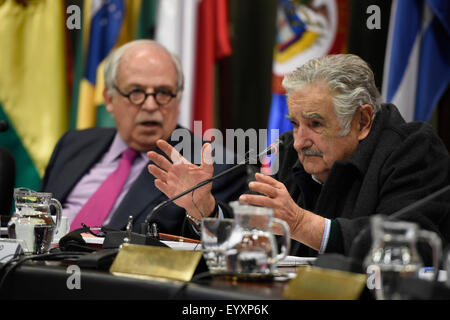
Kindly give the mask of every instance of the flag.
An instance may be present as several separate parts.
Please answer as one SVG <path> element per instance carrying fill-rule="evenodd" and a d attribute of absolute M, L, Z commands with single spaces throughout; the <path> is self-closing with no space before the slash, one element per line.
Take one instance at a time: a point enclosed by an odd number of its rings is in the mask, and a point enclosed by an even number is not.
<path fill-rule="evenodd" d="M 136 33 L 136 39 L 153 39 L 154 37 L 156 21 L 156 17 L 158 2 L 157 0 L 140 0 L 142 1 L 140 6 L 138 22 Z"/>
<path fill-rule="evenodd" d="M 67 129 L 68 110 L 65 51 L 65 10 L 63 1 L 46 0 L 36 1 L 27 1 L 5 0 L 0 3 L 0 119 L 8 121 L 11 128 L 6 132 L 0 133 L 0 145 L 11 151 L 16 161 L 16 186 L 25 187 L 38 190 L 42 176 L 56 142 Z"/>
<path fill-rule="evenodd" d="M 204 131 L 214 127 L 215 83 L 215 62 L 230 55 L 232 51 L 228 33 L 228 12 L 226 0 L 203 0 L 199 6 L 199 14 L 197 28 L 196 51 L 195 77 L 194 100 L 194 121 L 202 121 Z"/>
<path fill-rule="evenodd" d="M 192 129 L 193 118 L 192 116 L 193 112 L 194 72 L 195 72 L 196 36 L 198 0 L 186 0 L 182 1 L 174 0 L 165 0 L 159 2 L 156 22 L 155 35 L 155 39 L 178 57 L 184 74 L 184 88 L 180 106 L 179 124 L 185 127 Z"/>
<path fill-rule="evenodd" d="M 107 112 L 104 104 L 103 91 L 104 87 L 103 68 L 105 59 L 112 49 L 136 38 L 147 38 L 152 37 L 156 0 L 85 0 L 83 13 L 84 19 L 82 36 L 79 43 L 76 58 L 75 74 L 78 78 L 74 81 L 73 96 L 71 107 L 71 128 L 81 129 L 96 126 L 116 126 L 112 115 Z"/>
<path fill-rule="evenodd" d="M 348 16 L 349 6 L 347 0 L 326 0 L 318 2 L 310 1 L 292 2 L 288 0 L 279 0 L 277 11 L 277 33 L 273 59 L 272 92 L 272 99 L 268 123 L 267 145 L 270 145 L 278 136 L 274 132 L 281 134 L 292 129 L 292 125 L 286 117 L 288 109 L 284 88 L 282 86 L 283 77 L 311 59 L 329 54 L 343 53 L 347 51 Z M 270 174 L 270 157 L 263 162 L 263 170 L 266 174 Z"/>
<path fill-rule="evenodd" d="M 395 104 L 399 109 L 406 121 L 418 120 L 423 121 L 428 121 L 440 99 L 450 82 L 450 3 L 446 0 L 399 0 L 392 3 L 390 26 L 386 55 L 382 93 L 385 100 Z"/>
<path fill-rule="evenodd" d="M 284 88 L 281 84 L 284 76 L 311 59 L 329 54 L 345 53 L 347 49 L 348 17 L 349 6 L 347 1 L 326 0 L 318 2 L 312 1 L 292 2 L 288 0 L 279 0 L 277 12 L 277 37 L 274 51 L 272 85 L 272 100 L 268 123 L 268 132 L 276 128 L 281 133 L 292 129 L 292 125 L 286 117 L 288 111 Z M 272 137 L 269 133 L 268 144 L 278 137 Z"/>
<path fill-rule="evenodd" d="M 179 123 L 187 128 L 194 129 L 194 121 L 201 121 L 203 131 L 214 127 L 214 107 L 215 91 L 214 78 L 216 61 L 230 55 L 232 51 L 228 31 L 228 8 L 226 0 L 187 0 L 183 1 L 171 0 L 164 0 L 159 3 L 156 32 L 156 39 L 179 57 L 185 76 L 185 87 L 180 107 L 180 114 Z"/>

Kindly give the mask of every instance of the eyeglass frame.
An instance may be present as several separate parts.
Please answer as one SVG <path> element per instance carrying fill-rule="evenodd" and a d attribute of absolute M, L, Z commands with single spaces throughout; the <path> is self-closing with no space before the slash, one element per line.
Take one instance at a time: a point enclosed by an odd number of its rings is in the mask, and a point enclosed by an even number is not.
<path fill-rule="evenodd" d="M 157 104 L 157 105 L 161 107 L 166 105 L 170 103 L 170 101 L 178 95 L 178 93 L 166 92 L 165 92 L 161 90 L 156 90 L 156 91 L 152 93 L 148 93 L 141 89 L 134 89 L 130 92 L 127 94 L 123 92 L 114 84 L 113 86 L 115 90 L 117 90 L 120 95 L 128 99 L 128 101 L 134 105 L 138 106 L 142 106 L 145 102 L 149 96 L 153 96 L 153 98 Z M 140 103 L 136 103 L 131 100 L 130 97 L 133 92 L 142 92 L 145 96 L 142 102 Z M 171 97 L 170 98 L 166 103 L 160 103 L 157 98 L 157 95 L 160 93 L 166 94 Z"/>

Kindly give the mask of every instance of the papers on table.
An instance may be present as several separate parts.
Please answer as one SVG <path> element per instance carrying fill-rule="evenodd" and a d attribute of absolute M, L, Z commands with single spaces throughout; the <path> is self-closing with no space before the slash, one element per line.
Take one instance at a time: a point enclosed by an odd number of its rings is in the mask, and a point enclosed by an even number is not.
<path fill-rule="evenodd" d="M 160 241 L 162 242 L 170 247 L 170 248 L 180 250 L 201 250 L 201 244 L 197 243 L 192 243 L 176 241 Z"/>
<path fill-rule="evenodd" d="M 199 250 L 201 249 L 201 245 L 197 243 L 191 243 L 179 241 L 160 241 L 163 243 L 167 245 L 171 248 L 173 249 L 184 250 Z M 83 234 L 83 238 L 86 242 L 87 244 L 91 244 L 102 245 L 105 238 L 101 237 L 96 237 L 89 234 Z"/>
<path fill-rule="evenodd" d="M 89 244 L 103 245 L 104 239 L 106 238 L 102 237 L 97 237 L 90 234 L 82 234 L 82 236 L 86 243 Z"/>
<path fill-rule="evenodd" d="M 291 256 L 287 256 L 286 258 L 278 262 L 277 266 L 291 266 L 308 265 L 312 265 L 315 261 L 318 258 L 312 257 L 305 257 Z"/>
<path fill-rule="evenodd" d="M 315 257 L 307 257 L 287 256 L 286 258 L 278 262 L 278 266 L 291 266 L 308 265 L 312 265 L 316 259 Z M 197 243 L 193 243 L 178 241 L 160 241 L 173 249 L 182 250 L 201 250 L 201 244 Z M 95 244 L 99 245 L 103 244 L 104 238 L 100 237 L 95 237 L 91 235 L 83 235 L 83 239 L 89 244 Z"/>

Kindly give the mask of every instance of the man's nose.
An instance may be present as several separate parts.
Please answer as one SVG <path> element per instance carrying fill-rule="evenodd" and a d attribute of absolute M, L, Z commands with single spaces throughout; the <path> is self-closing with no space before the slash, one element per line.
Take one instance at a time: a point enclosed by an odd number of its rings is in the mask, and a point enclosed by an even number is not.
<path fill-rule="evenodd" d="M 313 142 L 310 136 L 310 132 L 307 128 L 301 127 L 300 127 L 295 131 L 294 136 L 294 148 L 298 151 L 302 150 L 302 149 L 311 147 L 313 144 Z"/>
<path fill-rule="evenodd" d="M 155 111 L 159 109 L 159 106 L 155 99 L 155 96 L 153 95 L 148 95 L 144 102 L 142 103 L 141 108 L 147 111 L 151 112 Z"/>

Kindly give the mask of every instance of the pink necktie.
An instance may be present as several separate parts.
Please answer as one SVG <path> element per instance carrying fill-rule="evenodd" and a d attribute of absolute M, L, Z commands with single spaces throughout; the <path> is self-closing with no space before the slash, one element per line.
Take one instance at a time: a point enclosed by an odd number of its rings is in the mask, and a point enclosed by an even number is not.
<path fill-rule="evenodd" d="M 117 169 L 109 175 L 81 209 L 71 224 L 70 231 L 77 229 L 82 227 L 81 222 L 90 227 L 101 227 L 105 219 L 112 208 L 124 185 L 130 172 L 131 167 L 134 160 L 139 153 L 131 149 L 127 149 L 123 153 Z"/>

